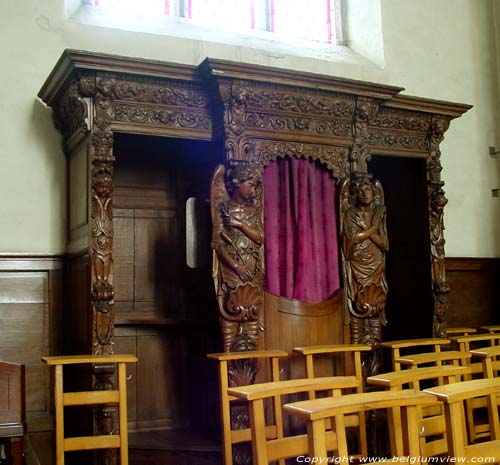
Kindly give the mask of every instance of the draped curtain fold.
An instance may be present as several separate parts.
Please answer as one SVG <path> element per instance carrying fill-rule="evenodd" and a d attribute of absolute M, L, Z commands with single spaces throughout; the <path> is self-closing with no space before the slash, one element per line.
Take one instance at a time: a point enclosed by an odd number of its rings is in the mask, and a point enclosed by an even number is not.
<path fill-rule="evenodd" d="M 265 287 L 271 293 L 295 300 L 316 302 L 328 299 L 339 289 L 340 285 L 337 215 L 336 200 L 336 184 L 329 172 L 317 163 L 297 158 L 286 158 L 273 161 L 266 167 L 263 176 L 264 200 L 265 260 L 266 264 Z"/>

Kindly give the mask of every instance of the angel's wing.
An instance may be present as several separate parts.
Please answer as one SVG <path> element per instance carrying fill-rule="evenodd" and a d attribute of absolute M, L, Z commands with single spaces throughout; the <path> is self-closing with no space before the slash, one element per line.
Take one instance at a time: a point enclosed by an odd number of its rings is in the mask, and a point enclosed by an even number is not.
<path fill-rule="evenodd" d="M 212 224 L 212 246 L 213 252 L 212 273 L 216 294 L 218 296 L 219 306 L 222 306 L 222 301 L 220 297 L 223 293 L 221 288 L 222 284 L 219 274 L 219 269 L 220 265 L 216 250 L 217 244 L 220 239 L 220 234 L 223 228 L 222 219 L 222 212 L 229 199 L 229 197 L 225 185 L 225 169 L 224 165 L 220 164 L 216 166 L 212 176 L 210 191 L 210 200 Z"/>
<path fill-rule="evenodd" d="M 344 221 L 345 213 L 351 205 L 350 190 L 350 186 L 351 182 L 349 177 L 347 177 L 340 183 L 339 198 L 339 208 L 340 230 L 340 236 L 341 238 L 343 233 L 344 227 Z"/>
<path fill-rule="evenodd" d="M 225 185 L 225 168 L 223 164 L 218 164 L 213 173 L 211 181 L 210 196 L 211 213 L 212 221 L 214 226 L 221 221 L 221 208 L 228 203 L 229 197 Z"/>
<path fill-rule="evenodd" d="M 340 184 L 339 197 L 339 209 L 340 229 L 340 233 L 339 237 L 340 241 L 339 247 L 341 256 L 341 265 L 343 278 L 342 281 L 342 303 L 344 315 L 344 324 L 348 325 L 350 321 L 349 304 L 349 288 L 351 276 L 350 275 L 350 270 L 346 260 L 344 244 L 344 228 L 345 214 L 351 204 L 350 193 L 350 183 L 351 185 L 350 177 L 346 177 Z"/>
<path fill-rule="evenodd" d="M 378 180 L 374 180 L 373 183 L 373 187 L 375 202 L 376 205 L 384 205 L 384 193 L 381 182 Z"/>

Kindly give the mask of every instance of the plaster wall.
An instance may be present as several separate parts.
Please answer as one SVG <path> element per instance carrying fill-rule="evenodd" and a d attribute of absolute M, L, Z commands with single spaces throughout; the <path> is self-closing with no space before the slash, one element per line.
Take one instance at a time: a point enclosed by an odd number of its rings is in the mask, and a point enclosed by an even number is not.
<path fill-rule="evenodd" d="M 197 65 L 207 56 L 357 79 L 406 87 L 406 94 L 471 104 L 475 107 L 461 118 L 452 122 L 442 146 L 443 177 L 449 202 L 445 218 L 447 256 L 500 257 L 500 199 L 491 197 L 491 189 L 500 187 L 499 160 L 488 156 L 489 145 L 500 146 L 498 65 L 500 58 L 495 23 L 500 23 L 500 0 L 421 0 L 417 1 L 381 0 L 364 0 L 379 5 L 373 23 L 382 28 L 373 39 L 383 46 L 383 50 L 374 46 L 374 42 L 355 33 L 363 28 L 351 22 L 353 53 L 341 50 L 329 57 L 321 53 L 295 54 L 292 48 L 270 49 L 249 39 L 236 46 L 208 40 L 206 35 L 198 39 L 178 38 L 156 33 L 133 32 L 79 23 L 66 17 L 78 3 L 74 0 L 1 0 L 0 5 L 0 58 L 2 65 L 0 113 L 0 216 L 3 225 L 0 240 L 0 253 L 64 253 L 66 237 L 66 161 L 60 147 L 60 137 L 52 122 L 51 113 L 35 96 L 64 49 L 70 48 Z M 352 0 L 351 9 L 362 2 Z"/>

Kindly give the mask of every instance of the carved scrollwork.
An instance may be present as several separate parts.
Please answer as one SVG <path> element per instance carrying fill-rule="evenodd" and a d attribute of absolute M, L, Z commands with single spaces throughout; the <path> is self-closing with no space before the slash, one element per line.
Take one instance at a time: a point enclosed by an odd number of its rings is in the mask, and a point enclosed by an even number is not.
<path fill-rule="evenodd" d="M 92 189 L 91 204 L 91 226 L 90 249 L 92 287 L 93 331 L 93 338 L 94 354 L 113 354 L 114 317 L 113 260 L 112 256 L 113 240 L 112 192 L 113 188 L 113 134 L 110 128 L 110 113 L 111 109 L 110 88 L 110 81 L 106 79 L 101 79 L 96 81 L 94 100 L 95 104 L 94 125 L 91 142 L 91 152 L 92 172 L 91 185 Z M 88 86 L 89 92 L 93 88 Z"/>
<path fill-rule="evenodd" d="M 329 146 L 313 144 L 308 144 L 292 142 L 284 142 L 268 140 L 251 140 L 245 150 L 245 158 L 252 163 L 260 167 L 261 171 L 272 161 L 280 158 L 291 157 L 302 158 L 320 162 L 338 179 L 346 177 L 349 171 L 348 148 L 336 146 Z"/>
<path fill-rule="evenodd" d="M 371 157 L 371 153 L 369 147 L 369 126 L 376 116 L 380 106 L 368 98 L 363 97 L 359 97 L 357 103 L 352 124 L 353 147 L 350 156 L 351 166 L 352 172 L 367 172 L 367 163 Z"/>
<path fill-rule="evenodd" d="M 314 119 L 303 117 L 296 117 L 277 115 L 263 113 L 247 112 L 245 120 L 246 126 L 251 128 L 268 129 L 282 131 L 286 131 L 299 132 L 322 135 L 330 135 L 346 137 L 350 137 L 351 126 L 349 121 L 323 120 Z"/>
<path fill-rule="evenodd" d="M 89 130 L 88 123 L 88 110 L 86 102 L 81 96 L 79 92 L 79 82 L 76 78 L 71 81 L 62 98 L 59 99 L 53 110 L 53 117 L 56 128 L 62 133 L 64 142 L 68 140 L 76 133 L 81 130 L 85 132 Z"/>
<path fill-rule="evenodd" d="M 198 113 L 179 110 L 172 110 L 152 108 L 141 106 L 119 105 L 114 104 L 111 116 L 113 120 L 118 122 L 133 123 L 168 126 L 172 126 L 182 128 L 190 128 L 201 129 L 207 131 L 211 130 L 211 120 L 207 113 Z"/>
<path fill-rule="evenodd" d="M 355 106 L 355 101 L 353 97 L 328 94 L 309 90 L 306 94 L 302 89 L 295 89 L 291 88 L 286 91 L 277 89 L 269 90 L 271 86 L 267 85 L 265 88 L 260 86 L 247 84 L 247 103 L 249 108 L 298 113 L 309 115 L 325 116 L 349 119 L 353 117 Z"/>
<path fill-rule="evenodd" d="M 433 285 L 434 305 L 433 332 L 435 337 L 446 337 L 446 327 L 449 287 L 446 280 L 445 267 L 444 208 L 448 201 L 445 196 L 443 188 L 444 183 L 440 175 L 442 168 L 440 160 L 441 153 L 439 147 L 444 138 L 444 134 L 449 126 L 449 120 L 442 118 L 434 118 L 429 132 L 430 150 L 430 155 L 427 161 L 427 169 L 429 204 L 429 219 L 431 254 L 431 272 Z"/>
<path fill-rule="evenodd" d="M 395 132 L 375 131 L 369 131 L 367 138 L 369 145 L 384 148 L 398 148 L 424 151 L 428 151 L 429 147 L 429 141 L 425 135 L 420 136 L 416 134 L 404 134 Z"/>
<path fill-rule="evenodd" d="M 203 109 L 208 108 L 208 97 L 201 86 L 190 85 L 186 83 L 180 85 L 174 81 L 168 82 L 152 80 L 145 80 L 138 78 L 127 78 L 121 75 L 119 78 L 112 74 L 102 74 L 101 79 L 106 81 L 108 89 L 107 95 L 115 101 L 123 101 L 160 104 L 177 107 L 185 107 Z"/>
<path fill-rule="evenodd" d="M 431 123 L 431 118 L 429 115 L 413 112 L 404 112 L 400 110 L 391 109 L 382 107 L 375 118 L 371 121 L 370 126 L 385 129 L 391 129 L 425 133 L 426 136 Z"/>

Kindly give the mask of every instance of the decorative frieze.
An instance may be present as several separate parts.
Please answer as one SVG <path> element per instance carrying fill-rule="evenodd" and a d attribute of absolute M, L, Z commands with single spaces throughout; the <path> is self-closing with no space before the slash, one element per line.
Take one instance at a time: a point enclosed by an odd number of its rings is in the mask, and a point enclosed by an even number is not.
<path fill-rule="evenodd" d="M 352 118 L 355 108 L 356 103 L 354 97 L 346 95 L 336 95 L 331 93 L 295 88 L 290 88 L 274 86 L 253 85 L 247 82 L 243 81 L 246 84 L 239 84 L 246 89 L 247 97 L 247 105 L 249 109 L 254 109 L 276 111 L 292 113 L 299 113 L 311 116 L 324 116 L 348 119 Z"/>
<path fill-rule="evenodd" d="M 245 159 L 260 167 L 261 171 L 272 161 L 280 158 L 291 157 L 302 158 L 320 162 L 332 173 L 334 177 L 343 178 L 348 175 L 349 169 L 349 161 L 348 159 L 349 149 L 345 147 L 280 141 L 266 140 L 257 139 L 249 141 L 245 155 Z"/>
<path fill-rule="evenodd" d="M 245 125 L 249 128 L 255 128 L 267 130 L 282 131 L 288 131 L 296 134 L 301 133 L 342 137 L 350 137 L 351 127 L 350 121 L 317 119 L 302 117 L 296 117 L 262 113 L 247 112 L 245 118 Z"/>
<path fill-rule="evenodd" d="M 431 115 L 422 113 L 398 110 L 390 108 L 385 108 L 381 107 L 376 117 L 371 121 L 370 126 L 383 129 L 398 130 L 424 133 L 426 135 L 429 129 L 431 122 Z"/>
<path fill-rule="evenodd" d="M 429 141 L 425 135 L 412 134 L 396 132 L 377 131 L 369 130 L 367 139 L 370 146 L 379 149 L 401 149 L 408 150 L 429 151 Z"/>

